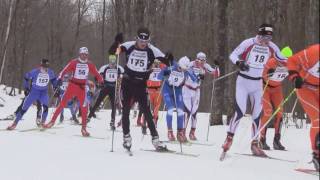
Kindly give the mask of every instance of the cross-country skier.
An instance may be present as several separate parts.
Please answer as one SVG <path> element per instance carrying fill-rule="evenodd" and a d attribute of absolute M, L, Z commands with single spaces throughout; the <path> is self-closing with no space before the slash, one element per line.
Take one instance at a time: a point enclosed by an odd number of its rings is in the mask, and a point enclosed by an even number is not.
<path fill-rule="evenodd" d="M 197 77 L 198 77 L 199 81 L 194 81 L 190 78 L 187 78 L 182 89 L 183 100 L 186 112 L 187 112 L 186 123 L 186 127 L 188 124 L 190 118 L 191 120 L 191 129 L 189 135 L 189 139 L 192 140 L 197 140 L 195 134 L 197 119 L 197 113 L 200 101 L 200 90 L 201 80 L 203 80 L 206 72 L 211 74 L 214 77 L 212 78 L 216 78 L 220 75 L 218 66 L 211 67 L 206 61 L 207 58 L 205 53 L 201 52 L 198 52 L 195 60 L 191 62 L 191 67 Z"/>
<path fill-rule="evenodd" d="M 147 88 L 146 83 L 150 73 L 150 69 L 155 59 L 159 59 L 160 61 L 164 61 L 167 59 L 163 53 L 157 48 L 150 43 L 150 31 L 146 28 L 140 28 L 137 32 L 136 41 L 130 41 L 120 44 L 119 39 L 123 39 L 121 35 L 117 35 L 115 41 L 110 49 L 114 52 L 118 46 L 117 53 L 124 52 L 126 55 L 126 64 L 124 67 L 125 71 L 121 85 L 122 89 L 123 99 L 123 113 L 122 117 L 123 139 L 123 144 L 124 148 L 130 150 L 132 143 L 132 139 L 130 134 L 129 117 L 130 109 L 132 104 L 131 100 L 138 101 L 139 104 L 147 122 L 152 138 L 152 143 L 157 150 L 166 150 L 166 146 L 159 141 L 159 137 L 153 121 L 153 118 L 148 100 Z"/>
<path fill-rule="evenodd" d="M 119 64 L 117 68 L 116 57 L 115 55 L 109 55 L 109 64 L 107 64 L 103 66 L 99 69 L 99 73 L 101 74 L 104 79 L 104 83 L 103 87 L 101 87 L 99 95 L 95 103 L 91 109 L 90 107 L 90 112 L 88 118 L 91 118 L 95 112 L 107 95 L 108 95 L 109 98 L 112 111 L 111 114 L 110 128 L 115 130 L 115 116 L 116 112 L 115 95 L 115 88 L 116 82 L 118 78 L 122 78 L 124 71 L 124 70 Z"/>
<path fill-rule="evenodd" d="M 262 113 L 262 95 L 263 91 L 262 78 L 263 70 L 264 66 L 269 58 L 270 58 L 275 54 L 279 57 L 278 60 L 282 60 L 284 59 L 281 54 L 279 48 L 272 41 L 271 43 L 273 32 L 273 26 L 269 24 L 263 24 L 258 28 L 258 32 L 257 36 L 243 41 L 230 55 L 230 59 L 232 63 L 237 65 L 240 70 L 236 82 L 236 95 L 235 112 L 230 122 L 228 131 L 226 139 L 224 144 L 222 147 L 224 152 L 228 151 L 231 146 L 234 134 L 238 126 L 240 120 L 244 115 L 246 111 L 247 101 L 248 96 L 251 103 L 252 115 L 252 135 L 251 150 L 254 155 L 259 156 L 266 156 L 263 150 L 258 147 L 258 138 L 259 124 Z"/>
<path fill-rule="evenodd" d="M 263 109 L 263 115 L 261 119 L 261 123 L 260 127 L 264 126 L 271 116 L 274 110 L 280 105 L 283 100 L 282 86 L 282 82 L 288 75 L 288 71 L 286 66 L 287 60 L 283 61 L 277 60 L 275 56 L 274 58 L 269 59 L 264 68 L 263 75 L 263 83 L 264 91 L 262 103 Z M 281 128 L 283 111 L 281 106 L 281 109 L 276 115 L 274 122 L 274 127 L 275 131 L 273 143 L 273 148 L 277 150 L 285 150 L 285 147 L 281 144 L 280 140 L 281 134 L 280 135 Z M 260 136 L 259 143 L 260 148 L 267 150 L 271 150 L 266 141 L 267 126 L 261 130 Z M 292 50 L 288 47 L 286 47 L 281 50 L 282 55 L 287 58 L 292 56 Z"/>
<path fill-rule="evenodd" d="M 154 117 L 154 122 L 157 127 L 158 117 L 158 115 L 159 109 L 161 105 L 162 101 L 161 90 L 161 85 L 162 81 L 157 78 L 161 70 L 165 68 L 167 66 L 159 61 L 156 58 L 152 66 L 152 71 L 147 82 L 147 88 L 149 96 L 152 113 Z M 142 127 L 142 133 L 145 134 L 146 134 L 146 123 L 143 118 L 143 114 L 142 111 L 139 111 L 137 122 L 138 126 L 140 122 L 140 124 Z"/>
<path fill-rule="evenodd" d="M 316 44 L 310 46 L 303 50 L 295 54 L 288 59 L 287 65 L 289 73 L 289 79 L 293 82 L 296 89 L 296 93 L 299 100 L 304 110 L 307 114 L 309 119 L 311 120 L 310 137 L 311 144 L 313 152 L 313 159 L 312 161 L 317 171 L 319 171 L 319 156 L 320 144 L 319 121 L 319 73 L 320 69 L 319 58 L 319 51 L 320 45 Z"/>
<path fill-rule="evenodd" d="M 182 88 L 187 78 L 194 82 L 199 81 L 193 71 L 191 71 L 190 66 L 190 61 L 188 57 L 185 56 L 179 59 L 178 64 L 174 63 L 173 66 L 168 67 L 161 71 L 159 75 L 158 74 L 158 79 L 163 80 L 165 76 L 168 76 L 168 79 L 164 81 L 164 84 L 162 93 L 165 104 L 167 108 L 167 116 L 166 116 L 168 131 L 168 137 L 169 141 L 175 141 L 176 139 L 173 133 L 172 126 L 172 117 L 175 108 L 177 112 L 177 137 L 178 141 L 183 142 L 188 142 L 184 132 L 184 127 L 185 129 L 184 122 L 184 106 L 182 92 Z"/>
<path fill-rule="evenodd" d="M 11 130 L 15 129 L 18 123 L 31 105 L 34 101 L 38 100 L 42 104 L 43 108 L 41 120 L 41 124 L 45 123 L 47 117 L 48 111 L 48 102 L 49 100 L 48 91 L 50 81 L 54 88 L 55 88 L 57 82 L 56 77 L 53 71 L 49 67 L 49 62 L 47 59 L 43 59 L 42 58 L 40 67 L 36 68 L 25 74 L 24 81 L 24 88 L 27 90 L 29 87 L 29 81 L 31 81 L 31 88 L 29 93 L 25 100 L 21 109 L 17 112 L 16 117 L 12 125 L 10 125 L 7 129 L 7 130 Z"/>
<path fill-rule="evenodd" d="M 68 73 L 72 73 L 73 77 L 70 79 L 69 84 L 63 97 L 59 105 L 55 111 L 51 120 L 48 124 L 44 125 L 44 128 L 51 128 L 55 123 L 57 117 L 66 104 L 71 98 L 75 97 L 79 100 L 82 117 L 82 125 L 81 132 L 83 136 L 90 136 L 86 129 L 87 121 L 88 102 L 86 100 L 86 92 L 85 88 L 88 78 L 89 73 L 93 74 L 99 83 L 103 83 L 103 79 L 97 70 L 95 65 L 88 59 L 89 53 L 88 48 L 82 46 L 79 50 L 79 57 L 74 59 L 70 61 L 67 65 L 60 73 L 58 78 L 59 78 L 60 83 L 63 76 Z"/>

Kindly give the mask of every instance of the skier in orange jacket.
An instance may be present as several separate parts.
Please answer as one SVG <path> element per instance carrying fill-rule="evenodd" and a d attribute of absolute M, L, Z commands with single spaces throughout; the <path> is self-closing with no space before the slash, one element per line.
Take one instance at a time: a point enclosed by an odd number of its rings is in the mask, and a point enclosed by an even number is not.
<path fill-rule="evenodd" d="M 312 160 L 315 166 L 316 170 L 320 171 L 319 170 L 319 152 L 320 146 L 319 123 L 319 44 L 315 44 L 310 46 L 303 50 L 297 53 L 288 59 L 287 65 L 289 73 L 289 79 L 293 82 L 296 89 L 296 93 L 299 100 L 304 110 L 310 119 L 311 121 L 310 137 L 313 153 L 313 158 Z"/>
<path fill-rule="evenodd" d="M 158 115 L 159 109 L 161 105 L 162 101 L 161 89 L 161 85 L 162 81 L 157 78 L 157 77 L 161 70 L 165 68 L 167 66 L 159 61 L 156 58 L 152 66 L 152 70 L 148 80 L 147 83 L 147 89 L 151 105 L 152 111 L 154 118 L 154 122 L 157 127 L 158 117 Z M 142 133 L 145 134 L 146 134 L 146 123 L 143 118 L 142 115 L 143 115 L 141 111 L 139 111 L 138 119 L 137 120 L 137 124 L 142 126 Z"/>
<path fill-rule="evenodd" d="M 286 65 L 286 61 L 281 61 L 277 60 L 276 54 L 275 57 L 268 60 L 268 61 L 264 68 L 263 77 L 264 91 L 262 103 L 264 112 L 261 120 L 261 126 L 262 128 L 272 115 L 273 111 L 280 105 L 283 100 L 282 82 L 288 75 L 288 71 Z M 280 131 L 282 119 L 283 110 L 281 109 L 276 115 L 274 122 L 274 127 L 275 131 L 273 143 L 273 148 L 276 150 L 285 150 L 285 147 L 281 144 L 280 139 L 281 136 Z M 260 148 L 266 150 L 270 150 L 270 148 L 266 142 L 266 135 L 267 129 L 266 127 L 261 130 L 259 144 Z M 292 56 L 292 50 L 288 47 L 286 47 L 281 50 L 282 55 L 287 58 Z"/>

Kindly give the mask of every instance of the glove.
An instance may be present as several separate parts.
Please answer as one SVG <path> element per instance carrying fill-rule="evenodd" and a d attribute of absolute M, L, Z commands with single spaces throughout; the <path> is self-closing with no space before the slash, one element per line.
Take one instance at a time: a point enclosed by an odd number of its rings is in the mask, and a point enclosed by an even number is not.
<path fill-rule="evenodd" d="M 295 88 L 300 89 L 302 87 L 303 83 L 304 83 L 302 78 L 300 76 L 296 76 L 293 80 Z"/>
<path fill-rule="evenodd" d="M 24 91 L 24 95 L 27 96 L 28 96 L 28 95 L 30 91 L 30 89 L 29 88 L 25 88 Z"/>
<path fill-rule="evenodd" d="M 167 52 L 165 55 L 165 59 L 167 60 L 168 64 L 169 65 L 173 65 L 174 56 L 173 55 L 171 52 Z"/>
<path fill-rule="evenodd" d="M 57 98 L 58 97 L 60 97 L 61 91 L 59 87 L 54 89 L 54 93 L 53 96 Z"/>
<path fill-rule="evenodd" d="M 115 37 L 115 42 L 117 42 L 119 44 L 123 43 L 124 39 L 123 37 L 123 33 L 118 33 Z"/>
<path fill-rule="evenodd" d="M 56 86 L 55 84 L 55 89 L 60 87 L 62 84 L 62 80 L 61 79 L 57 79 Z"/>
<path fill-rule="evenodd" d="M 198 77 L 199 80 L 204 80 L 205 76 L 204 74 L 199 74 Z"/>
<path fill-rule="evenodd" d="M 267 75 L 269 77 L 270 77 L 274 74 L 275 70 L 276 69 L 272 69 L 272 68 L 268 70 Z"/>
<path fill-rule="evenodd" d="M 249 67 L 247 63 L 246 62 L 242 60 L 238 60 L 236 63 L 236 64 L 239 68 L 241 71 L 249 71 Z"/>

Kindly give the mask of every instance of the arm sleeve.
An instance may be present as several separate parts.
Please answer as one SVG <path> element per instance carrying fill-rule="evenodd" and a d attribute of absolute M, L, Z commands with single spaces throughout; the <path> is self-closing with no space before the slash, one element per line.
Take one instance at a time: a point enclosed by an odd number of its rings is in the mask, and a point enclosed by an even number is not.
<path fill-rule="evenodd" d="M 90 63 L 89 65 L 89 69 L 90 73 L 94 75 L 94 76 L 98 81 L 98 82 L 102 83 L 103 82 L 103 78 L 102 77 L 99 73 L 95 66 L 96 65 L 94 65 Z"/>
<path fill-rule="evenodd" d="M 297 72 L 299 72 L 301 68 L 300 64 L 299 59 L 303 57 L 303 51 L 301 51 L 299 52 L 294 55 L 290 57 L 289 58 L 287 62 L 287 66 L 289 74 L 289 80 L 293 80 L 295 77 L 299 75 L 299 73 Z"/>
<path fill-rule="evenodd" d="M 30 81 L 32 74 L 33 71 L 29 71 L 31 72 L 27 72 L 24 76 L 24 80 L 23 83 L 24 89 L 30 89 Z"/>
<path fill-rule="evenodd" d="M 163 77 L 170 75 L 171 72 L 169 68 L 171 67 L 167 67 L 163 69 L 162 69 L 159 74 L 158 73 L 157 79 L 162 80 L 165 78 Z"/>
<path fill-rule="evenodd" d="M 276 60 L 280 61 L 284 61 L 288 59 L 284 57 L 281 52 L 278 46 L 272 42 L 270 42 L 269 46 L 273 49 L 274 53 L 273 55 L 276 59 Z"/>
<path fill-rule="evenodd" d="M 50 71 L 50 81 L 53 87 L 55 88 L 57 85 L 57 78 L 55 74 L 51 69 Z"/>
<path fill-rule="evenodd" d="M 70 61 L 60 73 L 58 77 L 58 79 L 62 79 L 64 76 L 66 74 L 72 71 L 73 67 L 73 61 Z"/>
<path fill-rule="evenodd" d="M 235 49 L 234 50 L 230 55 L 229 58 L 232 62 L 233 64 L 237 64 L 236 63 L 240 58 L 241 54 L 243 54 L 243 53 L 250 45 L 254 43 L 254 41 L 251 37 L 251 39 L 244 40 L 240 45 L 237 45 L 239 46 Z"/>

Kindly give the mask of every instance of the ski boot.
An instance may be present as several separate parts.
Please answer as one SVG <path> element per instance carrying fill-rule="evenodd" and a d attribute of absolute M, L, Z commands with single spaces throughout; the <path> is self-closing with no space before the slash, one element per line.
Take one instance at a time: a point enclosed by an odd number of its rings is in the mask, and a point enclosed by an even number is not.
<path fill-rule="evenodd" d="M 37 128 L 38 126 L 40 128 L 42 125 L 41 118 L 37 118 L 36 121 Z"/>
<path fill-rule="evenodd" d="M 114 131 L 116 129 L 115 124 L 115 120 L 111 120 L 110 125 L 110 130 Z"/>
<path fill-rule="evenodd" d="M 183 129 L 178 129 L 177 136 L 177 140 L 182 143 L 186 143 L 187 141 L 187 139 L 185 135 L 185 130 Z"/>
<path fill-rule="evenodd" d="M 251 150 L 253 155 L 256 156 L 263 157 L 267 157 L 267 156 L 263 150 L 259 148 L 258 144 L 258 140 L 253 140 L 251 143 Z"/>
<path fill-rule="evenodd" d="M 131 134 L 127 134 L 123 136 L 123 147 L 128 150 L 130 151 L 132 144 L 132 139 L 130 135 Z"/>
<path fill-rule="evenodd" d="M 17 122 L 13 122 L 13 124 L 7 127 L 7 130 L 14 130 L 16 128 L 17 124 Z"/>
<path fill-rule="evenodd" d="M 223 145 L 222 146 L 224 152 L 227 152 L 230 148 L 232 144 L 234 134 L 229 132 L 228 131 L 226 139 Z"/>
<path fill-rule="evenodd" d="M 63 123 L 64 119 L 64 115 L 61 114 L 60 117 L 59 122 L 60 124 Z"/>
<path fill-rule="evenodd" d="M 175 141 L 176 139 L 173 133 L 173 131 L 174 130 L 170 129 L 168 131 L 168 140 L 171 141 Z"/>
<path fill-rule="evenodd" d="M 260 148 L 264 150 L 270 150 L 270 148 L 266 142 L 266 138 L 265 137 L 261 137 L 259 141 L 259 145 L 258 143 L 259 147 Z"/>
<path fill-rule="evenodd" d="M 82 136 L 87 137 L 91 135 L 89 134 L 91 133 L 87 132 L 86 128 L 82 128 L 81 130 Z"/>
<path fill-rule="evenodd" d="M 72 120 L 73 120 L 75 124 L 79 124 L 79 122 L 76 116 L 77 115 L 72 115 Z"/>
<path fill-rule="evenodd" d="M 319 167 L 319 154 L 318 154 L 314 152 L 313 151 L 313 156 L 312 161 L 316 170 L 319 171 L 320 170 Z"/>
<path fill-rule="evenodd" d="M 195 135 L 195 132 L 196 128 L 191 128 L 189 135 L 189 139 L 193 141 L 196 141 L 197 139 Z"/>
<path fill-rule="evenodd" d="M 143 135 L 147 135 L 147 128 L 144 124 L 141 128 L 142 132 Z"/>
<path fill-rule="evenodd" d="M 285 150 L 285 147 L 281 144 L 280 139 L 281 135 L 278 133 L 276 134 L 275 134 L 273 142 L 273 148 L 276 150 Z"/>
<path fill-rule="evenodd" d="M 153 136 L 152 139 L 152 143 L 156 150 L 159 151 L 166 151 L 168 150 L 166 145 L 165 145 L 159 140 L 159 136 Z"/>

